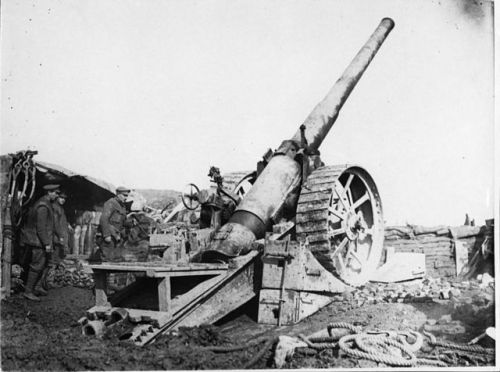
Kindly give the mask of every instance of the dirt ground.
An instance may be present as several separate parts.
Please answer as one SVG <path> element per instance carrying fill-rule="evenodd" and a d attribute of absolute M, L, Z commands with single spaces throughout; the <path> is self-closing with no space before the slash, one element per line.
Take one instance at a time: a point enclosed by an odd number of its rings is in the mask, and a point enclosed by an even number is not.
<path fill-rule="evenodd" d="M 217 325 L 183 328 L 162 336 L 153 344 L 140 348 L 115 337 L 123 330 L 107 333 L 103 339 L 82 335 L 80 326 L 77 322 L 94 303 L 92 290 L 70 287 L 49 290 L 49 295 L 37 303 L 27 301 L 19 293 L 1 302 L 1 341 L 2 371 L 21 371 L 125 370 L 238 369 L 246 367 L 249 362 L 259 356 L 251 369 L 275 368 L 273 361 L 275 344 L 262 342 L 232 352 L 218 353 L 207 348 L 215 346 L 241 346 L 252 340 L 266 336 L 311 334 L 324 329 L 332 322 L 347 322 L 368 329 L 391 330 L 430 330 L 440 340 L 458 343 L 466 343 L 483 332 L 488 326 L 494 326 L 494 304 L 483 295 L 486 290 L 462 291 L 461 298 L 443 301 L 418 302 L 373 303 L 360 305 L 352 298 L 336 301 L 297 325 L 280 327 L 257 324 L 253 313 L 255 302 L 250 304 L 240 312 Z M 318 351 L 308 348 L 296 349 L 295 354 L 287 359 L 284 368 L 324 368 L 385 367 L 382 363 L 351 357 L 336 348 Z M 492 356 L 469 356 L 459 351 L 448 350 L 449 366 L 493 366 L 495 362 Z M 425 343 L 418 357 L 436 355 L 436 350 Z M 492 348 L 491 339 L 485 338 L 482 342 L 491 343 L 482 345 Z"/>

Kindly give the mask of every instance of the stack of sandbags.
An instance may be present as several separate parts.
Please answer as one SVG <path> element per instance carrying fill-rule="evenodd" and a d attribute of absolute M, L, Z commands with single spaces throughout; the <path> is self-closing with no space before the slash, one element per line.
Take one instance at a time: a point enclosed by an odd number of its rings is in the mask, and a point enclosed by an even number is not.
<path fill-rule="evenodd" d="M 54 268 L 50 269 L 47 275 L 47 284 L 48 288 L 55 288 L 67 286 L 71 286 L 90 289 L 94 287 L 94 282 L 92 274 L 84 271 L 81 261 L 77 259 L 66 259 Z"/>
<path fill-rule="evenodd" d="M 470 260 L 481 246 L 486 236 L 490 236 L 488 226 L 464 226 L 452 227 L 444 226 L 428 227 L 407 225 L 409 226 L 403 226 L 387 227 L 385 231 L 385 237 L 384 248 L 392 247 L 395 252 L 401 252 L 424 253 L 426 256 L 426 265 L 427 275 L 433 277 L 449 277 L 457 275 L 457 267 L 456 252 L 457 244 L 461 244 L 467 251 L 467 255 Z"/>

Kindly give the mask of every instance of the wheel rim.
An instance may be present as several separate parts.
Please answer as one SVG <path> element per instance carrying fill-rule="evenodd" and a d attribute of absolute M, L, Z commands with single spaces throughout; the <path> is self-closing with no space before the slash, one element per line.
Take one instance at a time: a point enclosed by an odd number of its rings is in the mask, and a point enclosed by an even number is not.
<path fill-rule="evenodd" d="M 363 169 L 358 167 L 352 167 L 345 170 L 335 181 L 329 202 L 328 215 L 328 233 L 331 247 L 329 255 L 338 274 L 343 280 L 351 284 L 360 285 L 368 281 L 379 263 L 383 245 L 383 223 L 381 202 L 374 182 L 370 175 Z"/>
<path fill-rule="evenodd" d="M 200 204 L 199 200 L 198 199 L 199 188 L 194 184 L 191 183 L 186 186 L 186 191 L 182 193 L 182 197 L 181 198 L 182 202 L 186 209 L 191 210 L 195 210 Z"/>

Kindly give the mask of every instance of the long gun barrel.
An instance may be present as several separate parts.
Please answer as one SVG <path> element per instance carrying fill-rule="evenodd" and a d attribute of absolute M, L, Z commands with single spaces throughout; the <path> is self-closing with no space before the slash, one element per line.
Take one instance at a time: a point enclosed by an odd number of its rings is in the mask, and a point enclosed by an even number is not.
<path fill-rule="evenodd" d="M 208 251 L 221 253 L 227 256 L 236 256 L 247 250 L 256 239 L 263 238 L 270 226 L 281 210 L 288 209 L 296 204 L 302 179 L 301 165 L 291 157 L 282 155 L 277 151 L 239 205 L 227 223 L 216 233 Z M 366 43 L 327 95 L 314 109 L 292 139 L 302 145 L 305 138 L 309 150 L 317 150 L 333 125 L 341 108 L 391 30 L 394 26 L 394 21 L 385 17 Z"/>
<path fill-rule="evenodd" d="M 310 149 L 318 150 L 329 131 L 335 122 L 342 107 L 352 91 L 394 26 L 394 21 L 389 18 L 384 18 L 369 39 L 361 49 L 325 97 L 314 109 L 305 120 L 303 124 L 305 127 L 305 137 Z M 301 139 L 301 130 L 299 129 L 295 134 L 292 139 L 300 143 Z"/>

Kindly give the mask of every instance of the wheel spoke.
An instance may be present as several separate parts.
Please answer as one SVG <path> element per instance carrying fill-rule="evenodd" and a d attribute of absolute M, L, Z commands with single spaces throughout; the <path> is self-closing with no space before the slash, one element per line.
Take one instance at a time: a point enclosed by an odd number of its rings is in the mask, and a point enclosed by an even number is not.
<path fill-rule="evenodd" d="M 366 192 L 363 196 L 354 203 L 351 208 L 354 210 L 370 199 L 369 194 Z"/>
<path fill-rule="evenodd" d="M 354 178 L 354 174 L 350 174 L 346 183 L 344 187 L 345 190 L 348 198 L 349 204 L 351 205 L 353 204 L 352 193 L 350 186 Z"/>
<path fill-rule="evenodd" d="M 339 270 L 341 273 L 345 272 L 346 268 L 346 266 L 343 259 L 341 255 L 339 255 L 336 257 L 338 262 L 340 266 L 340 270 Z M 338 270 L 338 268 L 336 269 Z"/>
<path fill-rule="evenodd" d="M 346 237 L 345 237 L 340 244 L 336 247 L 334 251 L 331 255 L 332 258 L 339 254 L 340 251 L 345 247 L 348 242 L 348 238 Z"/>
<path fill-rule="evenodd" d="M 346 211 L 349 211 L 349 205 L 345 204 L 348 202 L 344 199 L 345 195 L 345 190 L 338 180 L 336 183 L 335 181 L 335 186 L 338 186 L 342 189 L 342 192 L 339 192 L 337 188 L 338 187 L 334 187 L 334 189 L 339 199 L 343 206 Z"/>
<path fill-rule="evenodd" d="M 346 216 L 347 215 L 343 213 L 336 209 L 332 207 L 329 207 L 328 212 L 338 217 L 339 219 L 344 220 L 345 220 Z"/>
<path fill-rule="evenodd" d="M 351 189 L 349 188 L 347 188 L 346 191 L 346 193 L 348 200 L 349 205 L 353 206 L 353 201 Z"/>
<path fill-rule="evenodd" d="M 338 235 L 342 234 L 346 232 L 345 228 L 341 227 L 342 228 L 336 229 L 331 230 L 331 235 L 332 237 Z"/>
<path fill-rule="evenodd" d="M 360 265 L 363 265 L 363 263 L 361 259 L 358 255 L 354 250 L 349 250 L 348 253 L 349 257 L 351 257 L 355 259 Z"/>
<path fill-rule="evenodd" d="M 354 179 L 354 174 L 350 174 L 346 183 L 344 187 L 347 189 L 349 189 L 353 179 Z"/>

